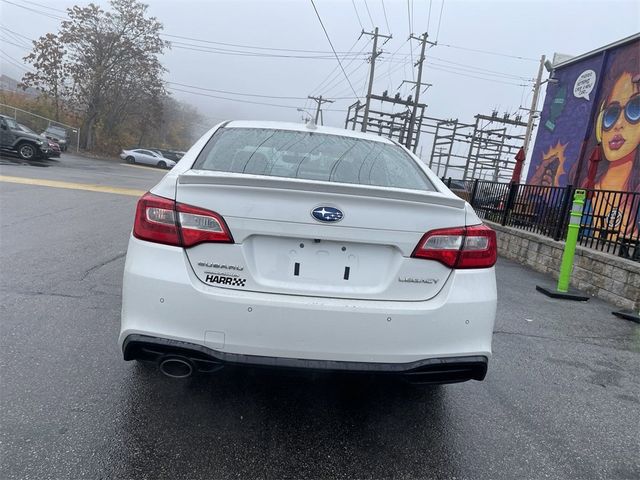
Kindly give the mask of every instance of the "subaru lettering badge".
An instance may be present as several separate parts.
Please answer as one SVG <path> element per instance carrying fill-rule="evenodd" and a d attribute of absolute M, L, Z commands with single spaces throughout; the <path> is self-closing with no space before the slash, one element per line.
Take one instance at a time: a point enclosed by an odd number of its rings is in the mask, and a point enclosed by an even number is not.
<path fill-rule="evenodd" d="M 312 217 L 321 222 L 337 222 L 343 219 L 344 215 L 342 211 L 337 208 L 328 206 L 319 206 L 314 208 L 311 213 Z"/>

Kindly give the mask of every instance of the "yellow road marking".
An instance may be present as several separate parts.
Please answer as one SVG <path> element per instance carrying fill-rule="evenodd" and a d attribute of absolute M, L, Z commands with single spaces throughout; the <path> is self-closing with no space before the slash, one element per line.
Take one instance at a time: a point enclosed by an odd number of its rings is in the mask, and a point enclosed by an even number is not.
<path fill-rule="evenodd" d="M 120 165 L 129 167 L 134 168 L 142 169 L 147 170 L 152 170 L 156 171 L 158 170 L 157 167 L 154 167 L 150 165 L 149 166 L 139 165 L 129 164 L 125 163 L 121 163 Z M 162 170 L 159 171 L 162 172 Z"/>
<path fill-rule="evenodd" d="M 21 177 L 0 175 L 0 182 L 2 182 L 58 188 L 89 191 L 139 197 L 145 193 L 145 190 L 108 186 L 92 184 L 86 184 L 70 182 Z"/>

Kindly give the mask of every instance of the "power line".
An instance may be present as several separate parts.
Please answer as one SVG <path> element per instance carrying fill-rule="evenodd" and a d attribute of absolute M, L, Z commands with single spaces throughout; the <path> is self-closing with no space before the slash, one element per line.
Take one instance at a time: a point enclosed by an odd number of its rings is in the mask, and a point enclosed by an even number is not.
<path fill-rule="evenodd" d="M 428 61 L 429 66 L 435 67 L 449 71 L 458 73 L 463 74 L 470 74 L 481 75 L 485 77 L 494 78 L 498 80 L 513 81 L 521 81 L 531 82 L 531 79 L 521 77 L 497 74 L 471 69 L 465 69 L 464 67 L 460 67 L 444 64 Z"/>
<path fill-rule="evenodd" d="M 492 77 L 496 77 L 500 79 L 525 81 L 528 82 L 532 82 L 532 79 L 527 77 L 502 73 L 471 66 L 468 67 L 463 64 L 443 60 L 448 64 L 443 64 L 431 61 L 438 57 L 428 57 L 426 60 L 429 65 L 445 68 L 453 72 L 466 73 L 472 73 Z M 394 71 L 396 71 L 407 64 L 400 62 L 390 62 L 399 65 Z"/>
<path fill-rule="evenodd" d="M 517 59 L 522 60 L 539 62 L 539 59 L 534 59 L 529 57 L 525 57 L 507 54 L 491 51 L 470 48 L 457 46 L 449 44 L 445 44 L 439 43 L 438 45 L 440 46 L 457 49 L 469 51 L 477 53 L 481 53 L 491 55 L 504 57 Z"/>
<path fill-rule="evenodd" d="M 203 43 L 249 49 L 278 51 L 299 53 L 328 54 L 333 54 L 332 51 L 311 50 L 301 49 L 294 49 L 271 47 L 267 47 L 214 41 L 176 35 L 161 33 L 160 35 L 165 37 L 176 38 Z M 470 51 L 519 59 L 523 60 L 538 61 L 538 59 L 512 55 L 483 50 L 474 49 L 448 44 L 439 43 L 440 46 Z M 351 52 L 352 48 L 348 51 L 339 51 L 336 53 L 347 55 Z M 9 0 L 0 0 L 6 2 Z M 254 52 L 245 52 L 249 54 Z"/>
<path fill-rule="evenodd" d="M 33 5 L 48 9 L 66 14 L 68 12 L 65 10 L 59 9 L 57 8 L 42 4 L 28 0 L 20 0 L 23 2 Z"/>
<path fill-rule="evenodd" d="M 364 29 L 362 22 L 356 6 L 354 0 L 350 0 L 352 4 L 358 20 L 358 22 L 362 30 Z"/>
<path fill-rule="evenodd" d="M 329 74 L 314 88 L 310 91 L 315 92 L 320 90 L 327 82 L 332 83 L 336 77 L 334 77 L 334 73 L 338 72 L 339 77 L 339 66 L 336 64 Z M 349 50 L 350 53 L 359 41 L 361 37 L 358 37 L 352 45 Z M 347 63 L 347 67 L 353 62 L 354 58 L 353 58 Z M 362 53 L 366 47 L 365 45 L 358 53 Z"/>
<path fill-rule="evenodd" d="M 262 105 L 280 108 L 295 109 L 300 108 L 295 106 L 290 105 L 276 104 L 266 102 L 262 102 L 232 98 L 215 95 L 207 94 L 209 93 L 196 92 L 172 87 L 170 91 L 175 91 L 197 95 L 212 98 L 220 99 L 234 102 L 251 104 Z M 343 112 L 343 109 L 324 109 L 327 111 Z"/>
<path fill-rule="evenodd" d="M 171 87 L 171 91 L 175 91 L 193 94 L 196 95 L 219 99 L 236 102 L 243 103 L 261 105 L 283 108 L 296 109 L 296 106 L 279 104 L 274 104 L 272 103 L 247 100 L 226 97 L 200 92 L 196 92 L 173 87 Z"/>
<path fill-rule="evenodd" d="M 326 60 L 330 60 L 334 59 L 334 55 L 312 55 L 290 54 L 281 54 L 261 52 L 251 52 L 245 51 L 203 46 L 181 42 L 171 41 L 171 46 L 180 49 L 214 54 L 238 56 L 269 58 L 284 58 L 303 59 Z M 347 55 L 342 53 L 341 57 L 348 58 L 354 55 Z"/>
<path fill-rule="evenodd" d="M 366 93 L 366 87 L 369 74 L 366 70 L 363 75 L 355 78 L 356 79 L 352 82 L 356 85 L 364 84 L 363 91 L 363 98 Z M 335 95 L 331 95 L 331 98 L 340 99 L 347 99 L 342 95 L 347 95 L 350 91 L 349 86 L 338 91 Z M 353 97 L 348 97 L 351 98 Z"/>
<path fill-rule="evenodd" d="M 177 82 L 171 82 L 167 81 L 166 83 L 199 90 L 207 91 L 232 95 L 237 95 L 250 97 L 265 98 L 281 99 L 300 100 L 308 98 L 306 97 L 280 96 L 270 95 L 255 94 L 214 89 L 179 83 Z M 20 47 L 21 46 L 10 41 L 5 38 L 2 40 L 6 43 Z M 356 97 L 339 97 L 336 99 L 352 99 Z M 22 70 L 26 68 L 24 66 L 14 63 L 15 66 L 19 66 Z M 31 40 L 28 37 L 21 35 L 23 38 Z M 4 29 L 11 31 L 5 27 L 0 27 Z M 5 52 L 5 56 L 10 58 Z M 187 92 L 192 93 L 196 94 L 196 92 Z"/>
<path fill-rule="evenodd" d="M 336 75 L 322 88 L 325 90 L 330 90 L 335 88 L 340 85 L 344 84 L 344 78 L 340 74 L 339 67 L 340 66 L 336 65 Z M 344 67 L 350 77 L 363 67 L 366 64 L 363 62 L 359 63 L 351 70 L 349 70 L 349 66 L 354 62 L 355 57 L 348 62 L 344 64 Z M 371 41 L 372 40 L 368 40 L 359 52 L 363 52 L 368 46 Z"/>
<path fill-rule="evenodd" d="M 256 47 L 244 45 L 238 45 L 240 48 L 257 48 L 263 50 L 267 50 L 310 53 L 316 53 L 319 55 L 296 55 L 255 52 L 211 47 L 189 43 L 176 41 L 171 41 L 172 46 L 176 48 L 207 53 L 212 53 L 224 55 L 231 55 L 257 57 L 290 58 L 305 59 L 317 59 L 328 60 L 334 58 L 331 51 L 297 50 L 293 49 Z M 338 53 L 343 57 L 347 58 L 360 55 L 359 53 L 353 54 L 350 51 Z M 214 42 L 194 39 L 194 41 L 217 44 L 223 44 L 223 42 Z M 32 39 L 20 34 L 21 37 L 32 41 Z M 223 45 L 236 45 L 238 44 L 225 44 Z M 189 37 L 179 37 L 183 39 Z M 172 35 L 170 37 L 178 37 Z M 160 34 L 166 36 L 170 35 Z"/>
<path fill-rule="evenodd" d="M 442 0 L 441 7 L 438 24 L 437 30 L 435 43 L 439 42 L 438 41 L 441 24 L 443 13 L 444 5 L 444 1 L 446 0 Z"/>
<path fill-rule="evenodd" d="M 0 49 L 0 53 L 4 58 L 7 62 L 26 72 L 33 72 L 33 70 L 23 64 L 20 63 L 19 60 L 6 53 L 4 50 Z"/>
<path fill-rule="evenodd" d="M 409 42 L 410 40 L 408 37 L 407 40 L 398 47 L 390 56 L 387 61 L 389 64 L 388 72 L 388 76 L 390 79 L 391 69 L 391 65 L 395 56 L 398 52 L 399 50 L 403 48 L 405 44 Z M 404 65 L 405 62 L 403 60 L 402 64 Z M 394 70 L 395 71 L 400 68 L 399 67 Z"/>
<path fill-rule="evenodd" d="M 10 4 L 29 11 L 40 14 L 47 17 L 58 20 L 65 20 L 65 18 L 52 14 L 35 9 L 6 0 L 0 0 L 1 1 L 5 3 Z"/>
<path fill-rule="evenodd" d="M 297 49 L 270 47 L 231 43 L 215 41 L 177 35 L 163 33 L 159 33 L 162 36 L 203 43 L 248 49 L 281 51 L 285 52 L 304 53 L 327 54 L 332 54 L 332 51 L 323 51 L 317 50 Z M 350 52 L 337 52 L 340 54 L 345 54 Z"/>
<path fill-rule="evenodd" d="M 411 0 L 411 30 L 413 33 L 414 27 L 415 16 L 414 9 L 414 0 Z"/>
<path fill-rule="evenodd" d="M 409 38 L 410 48 L 411 66 L 412 78 L 415 82 L 414 61 L 413 54 L 413 50 L 411 42 L 411 37 L 413 33 L 412 30 L 411 23 L 411 19 L 410 4 L 409 0 L 407 0 L 407 12 L 408 16 Z"/>
<path fill-rule="evenodd" d="M 381 0 L 382 8 L 384 16 L 385 22 L 387 29 L 388 33 L 391 34 L 390 28 L 386 11 L 384 0 Z"/>
<path fill-rule="evenodd" d="M 375 29 L 375 25 L 373 20 L 366 0 L 363 0 L 364 2 L 365 7 L 371 23 L 373 29 L 374 27 Z"/>
<path fill-rule="evenodd" d="M 448 69 L 443 67 L 437 67 L 432 65 L 430 68 L 433 70 L 437 70 L 465 77 L 478 79 L 486 81 L 508 85 L 519 86 L 519 87 L 527 84 L 521 84 L 500 80 L 494 78 L 478 77 L 480 76 L 473 75 L 466 73 Z"/>
<path fill-rule="evenodd" d="M 511 74 L 499 71 L 487 69 L 466 63 L 460 63 L 433 56 L 429 56 L 428 60 L 437 60 L 454 66 L 444 65 L 448 68 L 466 70 L 491 76 L 496 76 L 514 79 L 517 80 L 531 81 L 531 78 L 520 75 Z M 383 61 L 394 63 L 398 63 L 402 60 L 395 61 L 391 58 Z M 406 58 L 410 55 L 407 54 L 400 58 Z"/>
<path fill-rule="evenodd" d="M 428 20 L 427 25 L 427 31 L 429 31 L 430 27 L 430 21 L 432 8 L 432 4 L 433 0 L 429 0 Z"/>
<path fill-rule="evenodd" d="M 23 46 L 25 45 L 21 45 L 5 39 L 3 39 L 3 42 L 20 48 L 30 48 L 28 47 Z"/>
<path fill-rule="evenodd" d="M 6 58 L 6 56 L 1 50 L 0 53 L 0 60 L 3 60 L 7 62 L 17 68 L 25 72 L 32 72 L 29 70 L 24 66 L 10 60 L 11 59 Z"/>
<path fill-rule="evenodd" d="M 506 73 L 466 64 L 451 61 L 433 56 L 428 57 L 428 63 L 431 60 L 435 60 L 456 66 L 456 67 L 444 65 L 440 65 L 448 68 L 464 70 L 468 70 L 472 72 L 481 73 L 485 75 L 492 76 L 497 76 L 519 80 L 530 81 L 530 78 Z M 439 64 L 435 63 L 433 64 L 437 66 Z"/>
<path fill-rule="evenodd" d="M 318 19 L 334 54 L 337 61 L 351 89 L 356 97 L 358 96 L 345 71 L 332 43 L 327 31 L 323 23 L 320 15 L 313 0 L 310 0 L 315 12 Z"/>
<path fill-rule="evenodd" d="M 0 24 L 0 29 L 3 30 L 9 34 L 16 41 L 25 43 L 25 47 L 27 48 L 31 48 L 31 45 L 29 45 L 24 41 L 27 40 L 31 43 L 33 41 L 29 38 L 4 26 Z"/>
<path fill-rule="evenodd" d="M 326 85 L 322 90 L 328 95 L 333 98 L 334 94 L 331 92 L 335 92 L 337 88 L 338 89 L 344 86 L 345 84 L 344 80 L 342 76 L 337 76 L 331 84 Z M 355 66 L 351 71 L 347 70 L 349 77 L 353 77 L 356 73 L 360 71 L 362 67 L 367 64 L 362 63 Z M 350 87 L 347 85 L 346 89 L 348 94 L 350 91 Z M 353 84 L 358 82 L 352 82 Z"/>
<path fill-rule="evenodd" d="M 165 83 L 172 85 L 206 91 L 231 95 L 236 95 L 249 97 L 264 98 L 276 99 L 283 100 L 304 100 L 308 98 L 303 96 L 279 96 L 271 95 L 255 94 L 214 89 L 192 85 L 169 81 L 165 81 Z M 332 98 L 341 100 L 344 99 L 352 99 L 355 97 L 332 97 Z"/>
<path fill-rule="evenodd" d="M 0 32 L 0 40 L 5 43 L 23 48 L 27 48 L 23 45 L 20 45 L 16 43 L 13 43 L 12 40 L 16 40 L 14 38 L 9 35 L 5 32 Z"/>

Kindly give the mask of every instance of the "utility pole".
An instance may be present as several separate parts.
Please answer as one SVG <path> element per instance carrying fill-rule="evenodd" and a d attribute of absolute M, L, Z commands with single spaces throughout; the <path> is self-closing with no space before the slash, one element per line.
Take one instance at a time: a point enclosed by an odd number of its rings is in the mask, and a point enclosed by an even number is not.
<path fill-rule="evenodd" d="M 530 107 L 523 148 L 525 154 L 525 158 L 528 151 L 528 147 L 531 139 L 533 129 L 536 116 L 539 93 L 542 83 L 543 68 L 546 59 L 545 54 L 541 56 L 537 78 L 534 86 L 532 102 Z"/>
<path fill-rule="evenodd" d="M 384 43 L 393 37 L 392 36 L 379 34 L 379 30 L 376 26 L 373 33 L 362 31 L 360 37 L 363 35 L 368 35 L 373 37 L 373 44 L 372 53 L 370 59 L 370 68 L 368 88 L 362 124 L 361 131 L 366 133 L 368 122 L 371 97 L 374 77 L 375 63 L 376 58 L 383 52 L 378 50 L 377 47 L 378 37 L 382 37 L 386 39 Z"/>
<path fill-rule="evenodd" d="M 418 66 L 418 74 L 416 82 L 415 101 L 411 116 L 406 142 L 407 148 L 411 149 L 416 118 L 420 92 L 422 84 L 422 77 L 423 65 L 425 58 L 425 49 L 427 44 L 434 45 L 434 46 L 438 43 L 427 41 L 428 33 L 426 32 L 419 37 L 415 37 L 412 33 L 409 37 L 409 39 L 414 39 L 421 42 L 421 49 L 420 58 L 414 66 Z"/>
<path fill-rule="evenodd" d="M 308 99 L 314 100 L 317 103 L 315 115 L 315 124 L 317 125 L 320 117 L 321 111 L 321 105 L 324 103 L 334 103 L 334 101 L 332 100 L 324 99 L 321 94 L 319 97 L 309 96 L 308 95 Z"/>

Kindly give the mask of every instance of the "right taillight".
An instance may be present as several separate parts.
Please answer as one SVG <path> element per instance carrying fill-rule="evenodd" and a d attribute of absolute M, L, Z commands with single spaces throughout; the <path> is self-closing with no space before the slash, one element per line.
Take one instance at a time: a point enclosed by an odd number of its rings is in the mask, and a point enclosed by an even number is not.
<path fill-rule="evenodd" d="M 223 218 L 218 213 L 184 204 L 177 203 L 173 200 L 147 193 L 138 201 L 133 230 L 133 235 L 137 238 L 152 242 L 187 248 L 202 243 L 234 243 L 230 232 Z"/>
<path fill-rule="evenodd" d="M 417 258 L 436 260 L 451 268 L 465 269 L 478 268 L 487 268 L 493 266 L 497 259 L 497 245 L 495 232 L 490 228 L 484 225 L 478 225 L 467 227 L 461 227 L 433 230 L 424 235 L 413 252 L 412 257 Z"/>

